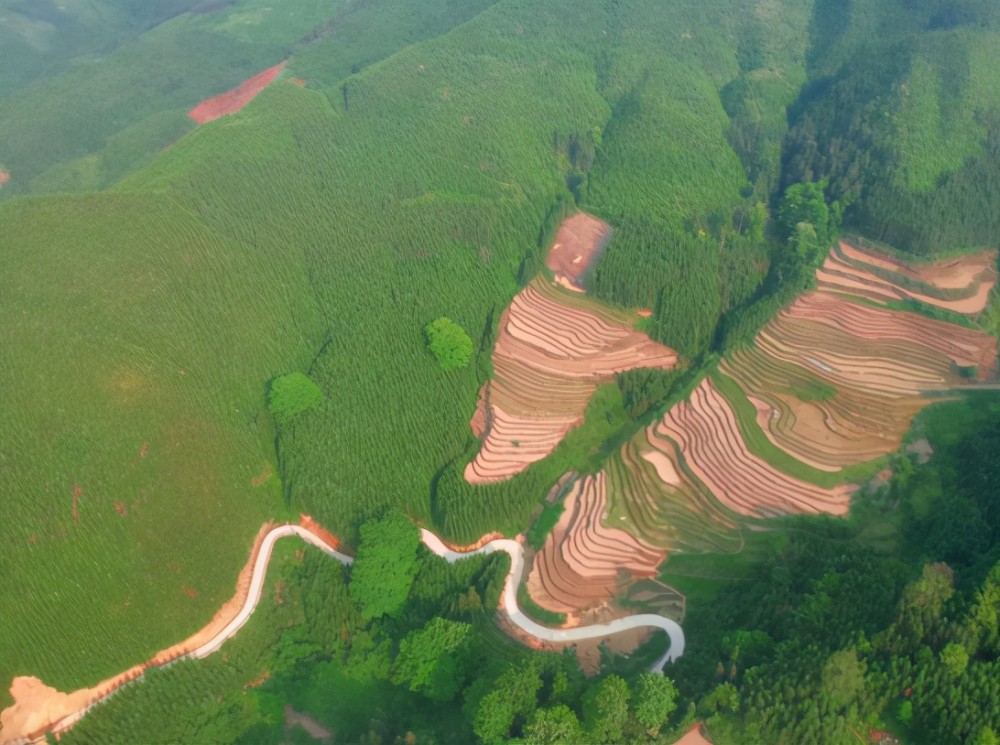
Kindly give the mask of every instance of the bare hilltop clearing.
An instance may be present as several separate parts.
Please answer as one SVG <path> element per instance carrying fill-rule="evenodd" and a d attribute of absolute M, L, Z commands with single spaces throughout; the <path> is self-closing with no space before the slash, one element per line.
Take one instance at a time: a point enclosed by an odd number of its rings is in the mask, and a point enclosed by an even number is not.
<path fill-rule="evenodd" d="M 188 112 L 188 116 L 199 124 L 204 124 L 237 112 L 241 110 L 274 81 L 287 64 L 283 61 L 251 77 L 235 88 L 204 100 L 199 103 Z"/>
<path fill-rule="evenodd" d="M 596 217 L 580 212 L 564 220 L 559 229 L 546 259 L 546 266 L 555 273 L 555 281 L 568 288 L 583 292 L 582 277 L 588 268 L 598 257 L 610 239 L 612 231 L 611 226 Z"/>

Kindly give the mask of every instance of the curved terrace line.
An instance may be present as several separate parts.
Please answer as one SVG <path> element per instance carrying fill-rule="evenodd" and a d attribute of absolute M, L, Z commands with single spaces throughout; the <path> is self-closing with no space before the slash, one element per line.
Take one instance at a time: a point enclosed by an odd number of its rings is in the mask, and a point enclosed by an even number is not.
<path fill-rule="evenodd" d="M 517 590 L 524 570 L 524 552 L 521 544 L 512 539 L 493 539 L 475 550 L 459 551 L 450 548 L 432 532 L 421 528 L 421 540 L 432 553 L 451 563 L 473 556 L 504 552 L 511 557 L 511 567 L 506 576 L 501 599 L 501 609 L 514 625 L 532 637 L 546 642 L 565 643 L 597 638 L 637 628 L 657 628 L 666 632 L 670 641 L 669 649 L 650 667 L 651 671 L 662 673 L 664 666 L 684 654 L 685 639 L 681 626 L 673 620 L 654 614 L 642 614 L 616 619 L 610 622 L 564 629 L 546 627 L 527 617 L 517 604 Z M 210 640 L 188 653 L 168 662 L 149 667 L 163 666 L 188 658 L 203 658 L 217 651 L 247 623 L 260 601 L 274 545 L 281 538 L 295 535 L 345 565 L 353 564 L 353 558 L 334 549 L 324 537 L 306 527 L 286 524 L 273 528 L 265 534 L 254 562 L 249 589 L 240 611 Z M 43 741 L 47 731 L 58 733 L 66 731 L 92 709 L 114 694 L 122 686 L 118 686 L 88 705 L 49 724 L 40 732 L 23 733 L 9 742 L 13 745 L 25 745 Z"/>

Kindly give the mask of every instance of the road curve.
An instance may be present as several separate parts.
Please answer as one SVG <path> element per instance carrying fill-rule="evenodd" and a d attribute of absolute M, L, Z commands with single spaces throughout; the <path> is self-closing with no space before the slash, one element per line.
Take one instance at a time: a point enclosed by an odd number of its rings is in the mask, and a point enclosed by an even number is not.
<path fill-rule="evenodd" d="M 524 569 L 524 552 L 521 544 L 511 539 L 494 539 L 477 549 L 463 552 L 451 549 L 438 537 L 426 529 L 421 529 L 421 541 L 434 554 L 451 563 L 473 556 L 504 552 L 511 557 L 511 567 L 505 579 L 501 607 L 512 623 L 529 635 L 546 642 L 565 643 L 603 637 L 622 631 L 638 628 L 656 628 L 664 630 L 669 635 L 670 645 L 666 653 L 651 666 L 652 671 L 661 672 L 666 663 L 680 657 L 684 649 L 684 635 L 680 625 L 670 619 L 654 614 L 641 614 L 613 620 L 608 623 L 562 629 L 546 627 L 527 617 L 517 605 L 517 589 Z M 217 651 L 246 624 L 260 601 L 268 567 L 275 543 L 283 537 L 297 536 L 347 566 L 353 562 L 353 558 L 337 551 L 320 535 L 306 527 L 286 524 L 271 529 L 265 535 L 255 558 L 248 592 L 240 610 L 212 639 L 184 655 L 168 662 L 150 664 L 147 669 L 189 658 L 203 658 Z M 79 708 L 72 710 L 53 720 L 42 730 L 26 733 L 8 732 L 6 737 L 0 736 L 0 743 L 19 745 L 44 742 L 45 732 L 61 733 L 67 730 L 93 708 L 130 681 L 126 680 Z"/>
<path fill-rule="evenodd" d="M 617 619 L 605 624 L 596 624 L 563 629 L 546 627 L 527 617 L 517 604 L 517 588 L 520 583 L 524 566 L 524 547 L 513 539 L 495 539 L 472 551 L 460 552 L 448 548 L 441 539 L 427 529 L 421 529 L 421 540 L 432 553 L 451 563 L 474 556 L 490 554 L 500 551 L 507 553 L 511 559 L 511 567 L 505 579 L 501 606 L 513 624 L 528 634 L 543 641 L 563 643 L 603 637 L 619 632 L 639 628 L 660 628 L 668 634 L 670 645 L 666 653 L 650 669 L 661 672 L 666 663 L 683 655 L 685 641 L 682 628 L 673 620 L 654 614 L 640 614 Z M 331 548 L 322 538 L 301 525 L 284 525 L 272 529 L 264 537 L 253 568 L 250 588 L 243 606 L 235 617 L 212 639 L 190 653 L 187 657 L 202 658 L 216 651 L 248 621 L 260 600 L 267 571 L 274 544 L 283 537 L 295 535 L 344 564 L 351 564 L 354 559 Z"/>
<path fill-rule="evenodd" d="M 502 597 L 502 608 L 513 624 L 528 634 L 544 641 L 553 642 L 570 642 L 607 636 L 614 633 L 637 628 L 660 628 L 668 634 L 670 645 L 666 653 L 653 664 L 651 671 L 661 672 L 666 663 L 675 660 L 683 654 L 685 642 L 683 631 L 680 625 L 671 619 L 655 614 L 640 614 L 614 620 L 605 624 L 596 624 L 563 629 L 546 627 L 527 617 L 517 604 L 517 590 L 522 576 L 524 565 L 523 547 L 519 542 L 508 539 L 496 539 L 473 551 L 459 552 L 449 549 L 436 535 L 425 529 L 421 529 L 421 539 L 431 552 L 451 563 L 476 555 L 503 551 L 511 557 L 511 567 L 505 580 Z"/>
<path fill-rule="evenodd" d="M 295 535 L 346 565 L 353 563 L 353 558 L 334 550 L 320 537 L 308 529 L 298 525 L 282 525 L 272 529 L 264 537 L 253 568 L 250 586 L 245 602 L 238 613 L 214 638 L 192 651 L 187 657 L 202 658 L 216 651 L 248 621 L 260 600 L 268 566 L 274 545 L 280 538 Z"/>

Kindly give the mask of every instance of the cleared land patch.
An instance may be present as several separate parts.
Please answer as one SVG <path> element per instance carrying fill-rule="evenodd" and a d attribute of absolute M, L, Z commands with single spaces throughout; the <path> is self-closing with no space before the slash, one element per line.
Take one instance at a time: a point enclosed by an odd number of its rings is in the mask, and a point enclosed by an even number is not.
<path fill-rule="evenodd" d="M 227 115 L 238 112 L 248 104 L 262 91 L 273 82 L 285 66 L 286 62 L 281 62 L 251 77 L 235 88 L 202 101 L 188 112 L 188 116 L 199 124 L 204 124 Z"/>
<path fill-rule="evenodd" d="M 554 272 L 556 281 L 567 288 L 582 291 L 581 277 L 610 239 L 612 229 L 608 224 L 586 213 L 578 213 L 563 221 L 547 257 L 546 266 Z"/>
<path fill-rule="evenodd" d="M 480 402 L 469 424 L 474 433 L 484 438 L 479 452 L 464 472 L 469 483 L 489 483 L 507 479 L 550 454 L 570 429 L 582 423 L 584 411 L 597 386 L 610 380 L 615 373 L 642 367 L 670 369 L 677 359 L 673 350 L 656 343 L 630 325 L 631 313 L 616 311 L 555 286 L 539 277 L 516 296 L 501 318 L 499 335 L 493 355 L 494 375 L 481 392 Z"/>
<path fill-rule="evenodd" d="M 607 505 L 606 474 L 601 472 L 595 476 L 587 476 L 577 481 L 565 498 L 565 509 L 534 560 L 527 584 L 532 599 L 544 608 L 557 612 L 574 613 L 605 602 L 615 595 L 623 574 L 639 577 L 655 577 L 659 565 L 665 557 L 665 553 L 643 543 L 622 530 L 604 525 Z"/>

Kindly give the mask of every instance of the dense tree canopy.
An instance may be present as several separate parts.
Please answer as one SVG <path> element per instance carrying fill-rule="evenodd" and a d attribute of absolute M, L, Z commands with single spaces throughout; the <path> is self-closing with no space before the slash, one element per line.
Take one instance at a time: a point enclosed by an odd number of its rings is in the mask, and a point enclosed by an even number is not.
<path fill-rule="evenodd" d="M 408 596 L 417 568 L 417 550 L 419 543 L 419 532 L 406 516 L 396 511 L 390 511 L 382 518 L 362 525 L 357 555 L 351 572 L 350 593 L 365 619 L 376 619 L 384 615 L 395 616 L 401 612 Z"/>
<path fill-rule="evenodd" d="M 443 370 L 450 370 L 467 366 L 471 360 L 473 352 L 473 342 L 463 328 L 447 317 L 441 317 L 428 324 L 423 330 L 430 350 L 438 361 Z"/>
<path fill-rule="evenodd" d="M 472 625 L 437 617 L 430 620 L 423 629 L 411 632 L 402 640 L 393 670 L 392 679 L 395 683 L 407 685 L 411 691 L 424 694 L 430 698 L 441 701 L 452 700 L 460 690 L 467 672 L 468 652 L 463 647 L 472 630 Z"/>
<path fill-rule="evenodd" d="M 322 391 L 309 377 L 300 372 L 293 372 L 273 379 L 268 386 L 267 395 L 267 400 L 269 408 L 276 421 L 280 424 L 286 424 L 298 415 L 321 404 L 324 399 Z"/>

